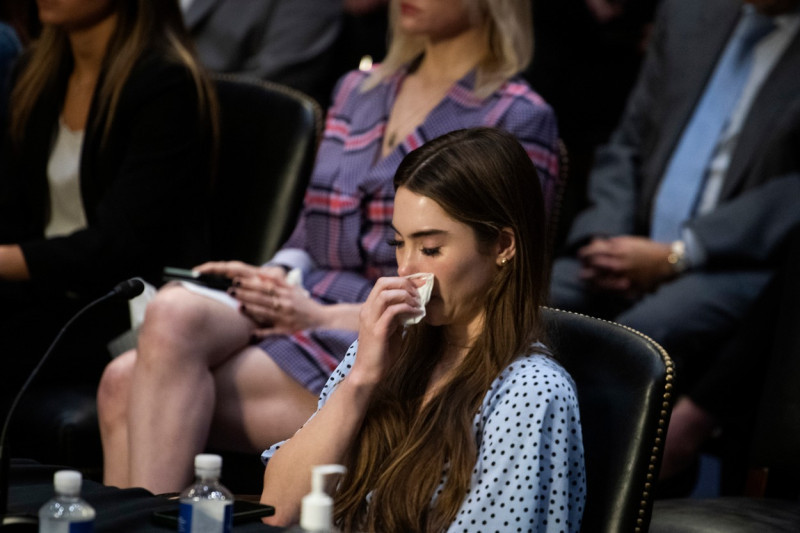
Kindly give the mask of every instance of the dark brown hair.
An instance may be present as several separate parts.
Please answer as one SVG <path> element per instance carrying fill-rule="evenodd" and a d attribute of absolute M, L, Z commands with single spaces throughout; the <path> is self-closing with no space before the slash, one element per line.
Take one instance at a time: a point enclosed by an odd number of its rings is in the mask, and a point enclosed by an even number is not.
<path fill-rule="evenodd" d="M 443 329 L 423 323 L 407 329 L 399 358 L 374 396 L 356 443 L 346 461 L 348 471 L 337 491 L 335 509 L 337 522 L 344 530 L 393 531 L 442 531 L 453 521 L 469 486 L 477 456 L 473 420 L 494 378 L 517 357 L 532 352 L 532 344 L 545 336 L 538 312 L 546 297 L 548 277 L 543 199 L 536 171 L 525 151 L 511 134 L 487 127 L 455 131 L 433 140 L 408 155 L 398 168 L 394 181 L 396 186 L 435 200 L 450 217 L 473 228 L 479 244 L 496 242 L 502 230 L 509 227 L 515 236 L 516 252 L 512 260 L 498 271 L 483 301 L 485 315 L 484 328 L 451 379 L 423 406 L 423 400 L 431 373 L 443 350 Z M 439 484 L 445 471 L 447 480 L 440 492 Z"/>

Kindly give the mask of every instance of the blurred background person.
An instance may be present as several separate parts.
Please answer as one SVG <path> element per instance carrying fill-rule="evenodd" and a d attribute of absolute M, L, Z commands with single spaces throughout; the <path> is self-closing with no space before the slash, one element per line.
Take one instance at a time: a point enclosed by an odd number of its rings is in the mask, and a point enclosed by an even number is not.
<path fill-rule="evenodd" d="M 136 275 L 158 284 L 165 264 L 191 266 L 206 257 L 204 202 L 211 171 L 216 114 L 213 88 L 194 56 L 176 0 L 63 0 L 38 3 L 42 31 L 23 57 L 12 83 L 9 127 L 0 159 L 0 338 L 2 345 L 2 394 L 12 396 L 62 325 L 87 302 L 108 292 L 116 283 Z M 71 332 L 64 346 L 78 347 L 85 358 L 101 351 L 106 358 L 105 342 L 128 326 L 127 304 L 107 308 Z M 85 366 L 77 363 L 58 367 L 57 378 L 64 380 Z"/>
<path fill-rule="evenodd" d="M 798 126 L 800 115 L 800 0 L 708 0 L 700 3 L 689 0 L 661 0 L 648 53 L 622 119 L 609 142 L 597 152 L 589 183 L 590 204 L 573 221 L 563 255 L 554 262 L 551 296 L 554 306 L 612 319 L 645 333 L 661 344 L 676 362 L 678 399 L 672 412 L 661 471 L 662 480 L 674 479 L 692 465 L 702 442 L 713 432 L 715 421 L 689 395 L 718 355 L 724 341 L 739 329 L 785 259 L 787 238 L 800 224 L 800 211 L 796 206 L 800 191 L 796 162 Z"/>
<path fill-rule="evenodd" d="M 336 44 L 342 32 L 342 0 L 180 0 L 184 18 L 201 60 L 208 69 L 214 72 L 248 76 L 281 83 L 299 90 L 315 98 L 323 107 L 327 107 L 336 78 L 342 73 L 337 70 Z"/>

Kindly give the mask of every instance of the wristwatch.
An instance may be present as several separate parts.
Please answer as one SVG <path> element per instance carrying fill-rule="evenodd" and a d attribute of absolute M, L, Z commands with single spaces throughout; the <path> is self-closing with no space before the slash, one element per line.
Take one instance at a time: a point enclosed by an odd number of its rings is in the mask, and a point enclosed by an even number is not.
<path fill-rule="evenodd" d="M 675 274 L 679 274 L 688 269 L 688 262 L 686 254 L 686 247 L 684 241 L 676 240 L 671 243 L 670 248 L 670 252 L 667 257 L 667 260 Z"/>

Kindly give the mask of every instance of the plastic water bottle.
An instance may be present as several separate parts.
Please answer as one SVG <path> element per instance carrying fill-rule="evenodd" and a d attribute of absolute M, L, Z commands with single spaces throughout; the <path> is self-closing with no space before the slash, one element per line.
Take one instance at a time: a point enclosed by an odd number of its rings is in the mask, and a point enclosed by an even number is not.
<path fill-rule="evenodd" d="M 82 482 L 82 476 L 80 472 L 71 470 L 62 470 L 55 473 L 54 480 L 55 497 L 43 505 L 39 511 L 39 533 L 92 533 L 94 529 L 95 509 L 79 496 Z"/>
<path fill-rule="evenodd" d="M 230 533 L 232 529 L 233 511 L 233 497 L 229 490 L 219 483 L 222 461 L 220 455 L 208 454 L 199 454 L 194 459 L 196 482 L 180 494 L 179 533 Z"/>

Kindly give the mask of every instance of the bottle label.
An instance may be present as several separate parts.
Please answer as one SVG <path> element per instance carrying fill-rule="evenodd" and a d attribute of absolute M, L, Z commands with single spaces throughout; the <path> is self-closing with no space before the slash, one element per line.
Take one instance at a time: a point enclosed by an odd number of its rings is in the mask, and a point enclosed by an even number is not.
<path fill-rule="evenodd" d="M 200 500 L 202 501 L 180 502 L 179 521 L 178 532 L 183 533 L 231 533 L 233 518 L 233 508 L 232 501 L 210 500 Z"/>
<path fill-rule="evenodd" d="M 45 523 L 40 523 L 40 530 L 49 533 L 94 533 L 94 520 L 89 520 L 87 521 L 76 522 L 60 521 L 48 521 Z"/>
<path fill-rule="evenodd" d="M 69 528 L 69 533 L 93 533 L 94 529 L 94 521 L 74 522 L 70 523 Z"/>

